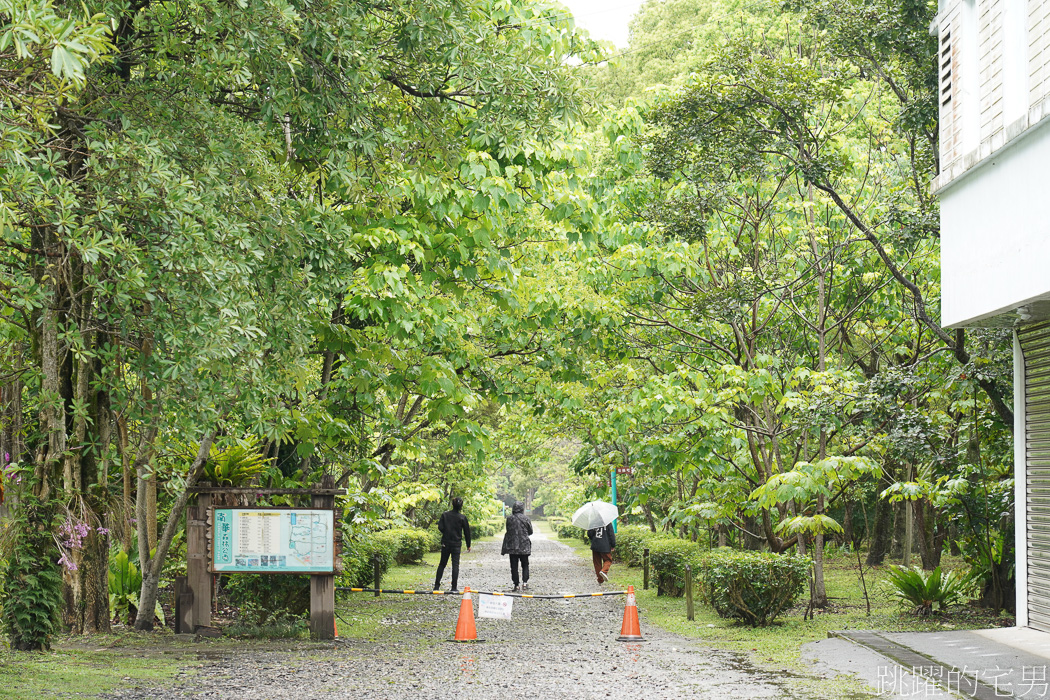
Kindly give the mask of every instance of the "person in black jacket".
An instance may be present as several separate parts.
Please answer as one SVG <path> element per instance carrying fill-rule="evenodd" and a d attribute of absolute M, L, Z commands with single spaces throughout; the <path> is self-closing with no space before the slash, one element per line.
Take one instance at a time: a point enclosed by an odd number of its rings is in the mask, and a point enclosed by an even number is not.
<path fill-rule="evenodd" d="M 529 518 L 524 514 L 524 504 L 517 502 L 512 506 L 512 515 L 506 518 L 506 531 L 502 546 L 501 555 L 510 555 L 511 575 L 514 593 L 524 589 L 528 589 L 529 573 L 529 557 L 531 553 L 531 541 L 529 537 L 534 532 Z M 519 579 L 518 566 L 519 562 L 521 566 L 521 585 L 519 588 Z"/>
<path fill-rule="evenodd" d="M 442 535 L 441 546 L 441 556 L 437 571 L 433 590 L 439 590 L 445 568 L 450 559 L 452 564 L 451 575 L 451 587 L 450 592 L 458 593 L 458 581 L 461 546 L 465 542 L 468 554 L 471 549 L 471 533 L 468 519 L 462 514 L 463 498 L 456 497 L 452 499 L 452 510 L 444 512 L 440 518 L 438 524 L 439 531 Z"/>
<path fill-rule="evenodd" d="M 606 583 L 609 579 L 609 572 L 612 561 L 612 553 L 615 549 L 615 534 L 611 524 L 588 530 L 587 535 L 590 540 L 592 552 L 592 559 L 598 583 Z"/>

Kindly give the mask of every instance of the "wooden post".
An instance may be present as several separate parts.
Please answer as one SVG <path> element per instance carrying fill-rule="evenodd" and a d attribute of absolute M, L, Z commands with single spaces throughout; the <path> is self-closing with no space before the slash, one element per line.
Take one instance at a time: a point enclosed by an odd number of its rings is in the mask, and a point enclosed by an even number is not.
<path fill-rule="evenodd" d="M 209 571 L 210 565 L 208 547 L 208 518 L 212 501 L 211 493 L 198 493 L 197 498 L 197 505 L 188 507 L 186 515 L 187 529 L 187 569 L 186 586 L 192 600 L 191 609 L 187 620 L 188 632 L 194 632 L 199 626 L 211 626 L 212 577 Z"/>
<path fill-rule="evenodd" d="M 374 554 L 373 558 L 374 590 L 375 588 L 374 597 L 380 597 L 381 581 L 382 574 L 381 569 L 381 562 L 379 554 Z"/>
<path fill-rule="evenodd" d="M 645 548 L 643 551 L 643 590 L 649 590 L 649 549 Z"/>
<path fill-rule="evenodd" d="M 335 599 L 334 572 L 323 574 L 311 574 L 310 581 L 311 590 L 310 607 L 310 626 L 312 638 L 316 640 L 326 640 L 335 638 Z M 312 505 L 313 509 L 334 509 L 334 495 L 312 495 Z M 325 475 L 319 488 L 334 489 L 334 478 L 330 475 Z"/>
<path fill-rule="evenodd" d="M 686 578 L 685 585 L 686 608 L 687 614 L 687 620 L 694 621 L 693 583 L 693 579 L 691 567 L 688 563 L 685 567 L 685 574 Z"/>
<path fill-rule="evenodd" d="M 188 585 L 186 576 L 175 576 L 173 613 L 175 618 L 175 633 L 180 634 L 191 634 L 195 631 L 192 619 L 193 599 L 193 594 Z"/>

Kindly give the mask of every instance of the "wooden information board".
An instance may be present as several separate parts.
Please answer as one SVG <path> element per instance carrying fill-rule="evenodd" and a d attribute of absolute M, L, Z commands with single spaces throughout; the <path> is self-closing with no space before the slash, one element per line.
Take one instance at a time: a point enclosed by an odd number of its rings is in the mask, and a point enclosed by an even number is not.
<path fill-rule="evenodd" d="M 332 573 L 334 569 L 334 522 L 332 509 L 214 508 L 213 512 L 212 553 L 211 571 L 215 573 Z"/>

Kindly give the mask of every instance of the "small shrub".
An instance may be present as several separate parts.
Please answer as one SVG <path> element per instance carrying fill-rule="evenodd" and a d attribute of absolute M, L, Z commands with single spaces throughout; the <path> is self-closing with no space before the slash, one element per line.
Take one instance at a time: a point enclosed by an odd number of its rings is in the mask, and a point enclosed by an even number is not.
<path fill-rule="evenodd" d="M 963 592 L 965 579 L 953 571 L 944 576 L 939 566 L 927 575 L 920 568 L 909 568 L 893 564 L 889 571 L 889 581 L 893 588 L 893 595 L 899 599 L 902 606 L 912 606 L 914 615 L 925 616 L 931 614 L 934 604 L 938 604 L 941 610 L 958 600 Z"/>
<path fill-rule="evenodd" d="M 619 560 L 630 566 L 641 566 L 643 559 L 644 549 L 648 548 L 650 542 L 655 538 L 662 537 L 658 533 L 654 533 L 646 527 L 634 526 L 624 526 L 619 528 L 616 534 L 616 555 Z"/>
<path fill-rule="evenodd" d="M 413 528 L 396 528 L 374 534 L 381 541 L 388 542 L 394 553 L 394 562 L 399 565 L 415 564 L 421 562 L 424 556 L 430 549 L 431 539 L 429 533 L 421 529 Z"/>
<path fill-rule="evenodd" d="M 225 576 L 224 591 L 229 602 L 240 610 L 239 620 L 254 625 L 270 625 L 304 618 L 309 613 L 310 595 L 310 577 L 306 575 L 266 574 L 230 574 Z"/>
<path fill-rule="evenodd" d="M 659 535 L 648 538 L 647 545 L 650 550 L 650 564 L 657 587 L 658 595 L 684 596 L 686 576 L 685 568 L 688 564 L 692 569 L 694 577 L 699 569 L 701 558 L 697 543 L 667 535 Z"/>
<path fill-rule="evenodd" d="M 557 525 L 556 533 L 559 539 L 578 539 L 587 542 L 586 531 L 568 522 L 564 522 Z"/>
<path fill-rule="evenodd" d="M 471 524 L 471 532 L 473 538 L 490 537 L 502 532 L 505 526 L 505 520 L 501 518 L 479 521 Z"/>
<path fill-rule="evenodd" d="M 343 572 L 338 578 L 336 585 L 354 587 L 371 587 L 374 582 L 374 559 L 378 556 L 379 560 L 380 576 L 384 575 L 395 562 L 396 551 L 389 537 L 385 538 L 374 537 L 373 532 L 346 539 L 343 551 Z"/>
<path fill-rule="evenodd" d="M 766 625 L 784 610 L 791 606 L 806 584 L 811 563 L 804 557 L 773 554 L 768 552 L 735 551 L 725 548 L 709 552 L 700 562 L 700 576 L 703 595 L 722 618 L 738 618 L 754 627 Z"/>

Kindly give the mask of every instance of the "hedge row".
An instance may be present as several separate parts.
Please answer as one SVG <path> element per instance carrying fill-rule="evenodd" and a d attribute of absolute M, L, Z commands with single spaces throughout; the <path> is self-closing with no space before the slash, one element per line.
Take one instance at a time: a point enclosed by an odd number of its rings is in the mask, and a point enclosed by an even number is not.
<path fill-rule="evenodd" d="M 736 618 L 754 626 L 764 626 L 782 612 L 792 606 L 808 580 L 811 563 L 806 557 L 795 555 L 780 555 L 768 552 L 742 551 L 720 548 L 705 555 L 701 563 L 701 588 L 703 596 L 722 618 Z"/>
<path fill-rule="evenodd" d="M 617 547 L 616 552 L 616 559 L 631 566 L 641 566 L 643 562 L 643 550 L 648 548 L 651 541 L 657 538 L 664 538 L 677 539 L 663 533 L 653 533 L 648 527 L 634 526 L 620 526 L 616 534 Z"/>
<path fill-rule="evenodd" d="M 396 528 L 366 534 L 345 541 L 343 552 L 343 565 L 344 571 L 339 584 L 357 587 L 370 587 L 374 581 L 374 560 L 378 556 L 381 575 L 386 573 L 391 566 L 418 563 L 422 561 L 425 553 L 434 550 L 435 544 L 440 547 L 440 536 L 435 540 L 434 533 L 416 528 Z"/>
<path fill-rule="evenodd" d="M 547 518 L 548 527 L 549 526 L 553 532 L 557 533 L 557 526 L 560 524 L 569 522 L 568 518 L 561 516 L 552 516 Z"/>
<path fill-rule="evenodd" d="M 502 518 L 491 519 L 471 524 L 472 537 L 478 538 L 497 535 L 505 529 L 505 520 Z"/>
<path fill-rule="evenodd" d="M 586 531 L 574 525 L 571 522 L 565 521 L 552 525 L 552 528 L 560 539 L 578 539 L 587 542 Z"/>
<path fill-rule="evenodd" d="M 617 557 L 632 567 L 641 565 L 645 548 L 650 550 L 650 565 L 659 595 L 680 596 L 684 594 L 686 578 L 685 566 L 689 566 L 702 598 L 723 618 L 736 618 L 754 626 L 763 626 L 793 605 L 808 580 L 810 561 L 805 557 L 775 554 L 767 552 L 740 551 L 724 548 L 703 552 L 696 543 L 662 533 L 654 533 L 644 527 L 622 527 L 617 534 Z"/>

